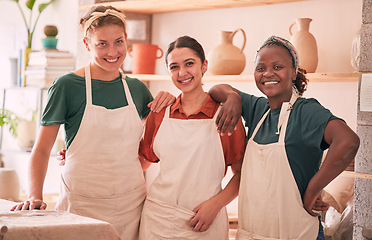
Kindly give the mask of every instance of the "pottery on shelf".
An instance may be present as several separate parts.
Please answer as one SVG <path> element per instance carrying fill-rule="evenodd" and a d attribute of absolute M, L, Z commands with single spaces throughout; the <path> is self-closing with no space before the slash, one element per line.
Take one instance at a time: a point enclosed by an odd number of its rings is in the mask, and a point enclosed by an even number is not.
<path fill-rule="evenodd" d="M 234 31 L 219 31 L 219 37 L 220 43 L 209 52 L 207 56 L 208 62 L 208 72 L 214 75 L 237 75 L 241 74 L 245 67 L 246 63 L 246 58 L 243 52 L 246 42 L 246 37 L 245 33 L 243 29 L 237 29 Z M 233 39 L 235 35 L 239 30 L 243 35 L 243 43 L 241 49 L 233 44 Z"/>
<path fill-rule="evenodd" d="M 56 37 L 58 33 L 58 28 L 54 25 L 46 25 L 44 28 L 44 33 L 46 37 L 40 40 L 42 40 L 43 47 L 46 49 L 56 49 L 57 43 L 58 43 L 58 39 Z"/>
<path fill-rule="evenodd" d="M 36 122 L 34 121 L 24 120 L 20 120 L 17 127 L 17 142 L 18 146 L 22 149 L 31 150 L 35 142 L 36 130 Z"/>
<path fill-rule="evenodd" d="M 291 24 L 289 28 L 289 32 L 291 36 L 290 41 L 295 47 L 297 51 L 299 60 L 299 67 L 306 70 L 307 73 L 314 73 L 317 67 L 318 63 L 318 54 L 317 43 L 315 38 L 309 31 L 310 26 L 311 18 L 297 18 L 295 22 Z M 292 27 L 297 24 L 298 31 L 292 33 Z"/>
<path fill-rule="evenodd" d="M 4 199 L 12 201 L 19 201 L 20 185 L 18 177 L 16 171 L 8 168 L 0 168 L 0 199 Z"/>
<path fill-rule="evenodd" d="M 133 74 L 154 74 L 155 72 L 155 68 L 156 60 L 161 58 L 163 55 L 163 50 L 156 45 L 152 44 L 133 43 L 132 47 L 128 48 L 128 52 L 129 56 L 133 58 L 132 71 Z"/>

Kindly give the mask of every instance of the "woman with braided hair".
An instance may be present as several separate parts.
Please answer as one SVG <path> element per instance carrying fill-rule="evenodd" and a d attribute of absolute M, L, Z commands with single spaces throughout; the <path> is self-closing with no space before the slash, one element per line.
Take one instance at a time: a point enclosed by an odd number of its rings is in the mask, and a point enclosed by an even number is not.
<path fill-rule="evenodd" d="M 42 190 L 50 153 L 58 132 L 60 124 L 64 124 L 66 139 L 66 163 L 61 176 L 60 196 L 56 208 L 111 223 L 123 239 L 130 240 L 138 239 L 139 222 L 143 204 L 146 194 L 146 187 L 140 160 L 138 156 L 138 149 L 143 130 L 141 119 L 145 118 L 150 112 L 148 105 L 153 99 L 152 95 L 145 85 L 137 79 L 126 77 L 121 68 L 127 52 L 127 39 L 125 15 L 115 8 L 108 6 L 95 6 L 80 21 L 84 36 L 83 41 L 86 48 L 92 55 L 92 60 L 87 66 L 57 78 L 49 90 L 48 102 L 42 116 L 40 132 L 32 152 L 30 164 L 30 181 L 29 198 L 24 202 L 14 206 L 11 210 L 45 209 L 46 205 L 43 201 Z M 174 96 L 163 92 L 150 105 L 152 109 L 156 111 L 161 109 L 175 100 Z"/>
<path fill-rule="evenodd" d="M 246 149 L 242 167 L 239 195 L 239 227 L 237 236 L 238 240 L 253 239 L 297 239 L 306 240 L 325 239 L 318 217 L 319 213 L 315 211 L 327 209 L 328 205 L 319 198 L 321 190 L 344 170 L 350 163 L 355 156 L 359 146 L 359 138 L 346 124 L 343 120 L 336 117 L 316 100 L 301 97 L 307 86 L 307 80 L 302 71 L 298 67 L 298 62 L 296 50 L 290 42 L 285 39 L 276 36 L 272 36 L 264 42 L 258 51 L 255 62 L 254 76 L 257 88 L 267 97 L 257 97 L 237 90 L 228 85 L 218 85 L 210 89 L 211 96 L 217 101 L 225 102 L 215 123 L 223 134 L 230 124 L 229 132 L 233 131 L 236 122 L 242 115 L 248 128 Z M 328 148 L 328 152 L 321 167 L 323 151 Z"/>

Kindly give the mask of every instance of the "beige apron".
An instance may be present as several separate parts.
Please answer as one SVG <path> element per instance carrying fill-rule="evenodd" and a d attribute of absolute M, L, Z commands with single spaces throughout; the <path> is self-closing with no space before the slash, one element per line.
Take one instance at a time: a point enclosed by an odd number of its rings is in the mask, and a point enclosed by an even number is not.
<path fill-rule="evenodd" d="M 221 209 L 210 228 L 204 232 L 197 232 L 193 231 L 189 224 L 190 221 L 195 214 L 192 210 L 221 191 L 221 182 L 224 176 L 225 168 L 225 161 L 221 141 L 216 129 L 215 122 L 216 113 L 213 119 L 192 119 L 186 120 L 169 118 L 170 111 L 170 107 L 167 107 L 163 121 L 154 140 L 154 152 L 159 157 L 160 171 L 157 177 L 151 185 L 144 207 L 141 221 L 140 236 L 140 240 L 170 239 L 189 239 L 224 240 L 228 239 L 228 221 L 226 208 Z"/>
<path fill-rule="evenodd" d="M 85 69 L 87 103 L 79 130 L 66 154 L 66 164 L 61 177 L 62 181 L 59 201 L 55 209 L 63 210 L 89 217 L 109 222 L 115 227 L 122 239 L 129 240 L 138 239 L 139 222 L 144 200 L 146 195 L 146 189 L 145 182 L 138 156 L 139 141 L 143 131 L 143 126 L 139 117 L 123 73 L 121 72 L 123 83 L 128 105 L 117 109 L 110 109 L 92 104 L 92 93 L 90 72 L 89 65 Z"/>
<path fill-rule="evenodd" d="M 303 206 L 303 202 L 289 164 L 285 149 L 285 137 L 288 120 L 292 106 L 298 97 L 293 93 L 290 102 L 283 103 L 279 117 L 278 126 L 279 142 L 268 144 L 258 144 L 253 140 L 256 134 L 270 110 L 267 111 L 258 124 L 248 142 L 243 163 L 242 170 L 239 197 L 239 227 L 236 239 L 240 240 L 255 239 L 288 239 L 314 240 L 317 238 L 319 227 L 318 219 L 307 213 Z"/>

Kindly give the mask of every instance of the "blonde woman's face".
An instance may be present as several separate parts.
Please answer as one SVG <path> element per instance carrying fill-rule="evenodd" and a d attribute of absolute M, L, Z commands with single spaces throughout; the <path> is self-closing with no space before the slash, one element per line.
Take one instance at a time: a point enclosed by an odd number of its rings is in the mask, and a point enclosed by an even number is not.
<path fill-rule="evenodd" d="M 86 47 L 91 53 L 93 57 L 93 62 L 101 68 L 106 71 L 117 71 L 121 65 L 122 65 L 127 53 L 127 47 L 126 36 L 123 28 L 117 25 L 106 25 L 96 29 L 95 31 L 92 31 L 88 38 L 85 38 L 84 41 Z"/>

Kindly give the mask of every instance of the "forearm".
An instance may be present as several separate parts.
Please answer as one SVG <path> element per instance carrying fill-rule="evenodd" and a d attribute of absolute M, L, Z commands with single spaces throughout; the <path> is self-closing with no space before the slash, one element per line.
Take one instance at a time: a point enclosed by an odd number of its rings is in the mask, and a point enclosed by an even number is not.
<path fill-rule="evenodd" d="M 209 91 L 209 93 L 212 98 L 213 99 L 218 102 L 222 102 L 222 103 L 226 102 L 227 99 L 229 95 L 234 93 L 238 92 L 238 91 L 227 84 L 220 84 L 213 86 Z"/>
<path fill-rule="evenodd" d="M 48 167 L 49 157 L 59 129 L 59 125 L 51 125 L 49 126 L 42 126 L 39 131 L 39 135 L 32 151 L 29 168 L 29 198 L 42 199 L 42 192 L 44 181 Z"/>
<path fill-rule="evenodd" d="M 208 230 L 210 226 L 211 226 L 220 210 L 233 200 L 238 194 L 240 178 L 240 174 L 235 174 L 231 179 L 227 186 L 219 193 L 210 199 L 202 203 L 197 207 L 193 210 L 196 214 L 190 221 L 190 225 L 194 231 L 200 231 L 202 232 Z"/>
<path fill-rule="evenodd" d="M 311 180 L 308 185 L 308 189 L 311 193 L 315 193 L 319 192 L 326 186 L 335 178 L 347 168 L 354 158 L 357 152 L 359 145 L 359 140 L 356 135 L 348 139 L 350 140 L 345 140 L 331 144 L 327 154 L 321 167 Z"/>
<path fill-rule="evenodd" d="M 241 176 L 240 172 L 237 172 L 230 180 L 229 182 L 224 189 L 212 198 L 219 208 L 220 209 L 221 209 L 227 205 L 237 197 L 239 192 L 240 176 Z"/>
<path fill-rule="evenodd" d="M 49 158 L 49 154 L 40 151 L 36 151 L 32 153 L 30 162 L 29 171 L 29 198 L 39 199 L 42 200 L 43 198 L 43 186 L 48 166 Z"/>

